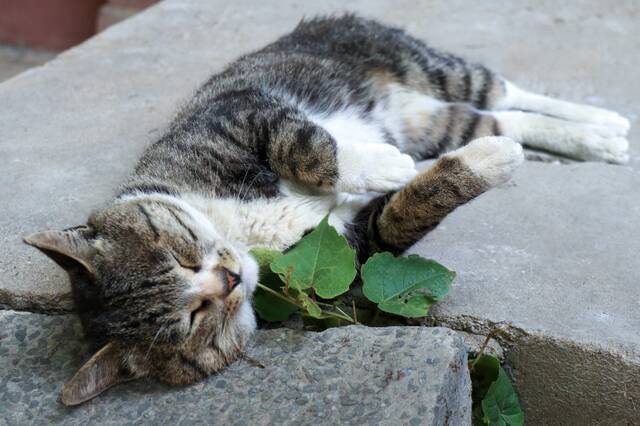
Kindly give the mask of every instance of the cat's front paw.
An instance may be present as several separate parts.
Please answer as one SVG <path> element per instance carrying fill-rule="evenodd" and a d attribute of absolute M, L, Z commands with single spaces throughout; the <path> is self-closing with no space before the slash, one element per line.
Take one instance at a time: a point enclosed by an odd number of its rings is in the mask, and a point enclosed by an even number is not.
<path fill-rule="evenodd" d="M 350 143 L 338 147 L 338 159 L 339 173 L 336 190 L 340 192 L 363 193 L 372 191 L 383 193 L 399 189 L 412 179 L 417 173 L 414 160 L 409 156 L 400 152 L 396 147 L 386 144 Z"/>
<path fill-rule="evenodd" d="M 452 152 L 446 155 L 446 157 L 457 158 L 463 162 L 472 172 L 483 180 L 490 186 L 495 186 L 503 183 L 509 180 L 517 168 L 524 160 L 524 156 L 522 146 L 518 143 L 507 137 L 482 137 L 472 141 L 467 145 Z"/>

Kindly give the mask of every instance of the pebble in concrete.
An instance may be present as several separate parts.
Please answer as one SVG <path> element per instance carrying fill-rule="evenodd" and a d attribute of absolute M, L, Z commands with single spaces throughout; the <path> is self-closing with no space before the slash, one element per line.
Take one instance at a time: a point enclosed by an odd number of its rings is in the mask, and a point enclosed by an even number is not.
<path fill-rule="evenodd" d="M 146 423 L 181 424 L 385 424 L 456 425 L 469 424 L 471 407 L 469 375 L 464 341 L 454 332 L 445 328 L 405 327 L 371 328 L 352 326 L 315 333 L 282 329 L 258 331 L 248 355 L 265 365 L 264 370 L 243 360 L 202 382 L 183 388 L 174 388 L 150 381 L 138 381 L 114 387 L 94 400 L 75 408 L 66 408 L 57 401 L 57 394 L 65 382 L 90 355 L 87 343 L 80 340 L 80 325 L 73 316 L 49 316 L 0 310 L 0 372 L 0 418 L 9 425 L 34 424 L 119 424 Z"/>

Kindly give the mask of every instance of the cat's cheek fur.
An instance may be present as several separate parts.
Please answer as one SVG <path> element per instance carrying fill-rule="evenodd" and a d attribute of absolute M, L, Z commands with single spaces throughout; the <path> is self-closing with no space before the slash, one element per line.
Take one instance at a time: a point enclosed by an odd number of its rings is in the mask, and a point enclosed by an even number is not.
<path fill-rule="evenodd" d="M 257 263 L 254 258 L 245 251 L 243 251 L 241 255 L 241 280 L 245 287 L 244 288 L 245 303 L 251 300 L 252 295 L 255 290 L 258 280 L 258 275 L 259 267 Z"/>
<path fill-rule="evenodd" d="M 239 328 L 245 332 L 248 338 L 255 332 L 257 325 L 254 311 L 252 307 L 250 299 L 245 299 L 241 305 L 237 313 L 237 321 Z"/>

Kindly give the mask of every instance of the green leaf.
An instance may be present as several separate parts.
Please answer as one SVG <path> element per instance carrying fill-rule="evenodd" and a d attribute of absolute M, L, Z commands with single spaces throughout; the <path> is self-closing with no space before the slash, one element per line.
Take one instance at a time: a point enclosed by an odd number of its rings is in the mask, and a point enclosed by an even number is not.
<path fill-rule="evenodd" d="M 298 307 L 260 288 L 257 288 L 253 300 L 253 305 L 255 310 L 262 319 L 272 322 L 283 321 L 297 311 Z M 270 263 L 281 255 L 279 251 L 261 248 L 255 248 L 250 250 L 250 254 L 255 258 L 259 265 L 259 279 L 260 283 L 279 293 L 282 293 L 283 284 L 278 276 L 271 271 L 270 267 Z"/>
<path fill-rule="evenodd" d="M 407 257 L 394 257 L 391 253 L 385 252 L 372 256 L 362 268 L 363 290 L 365 296 L 370 300 L 378 304 L 378 308 L 386 312 L 412 318 L 425 316 L 432 305 L 446 295 L 456 274 L 433 260 L 428 260 L 416 255 L 411 255 Z"/>
<path fill-rule="evenodd" d="M 302 304 L 304 308 L 307 311 L 308 315 L 314 318 L 322 318 L 322 309 L 318 306 L 316 302 L 311 299 L 305 292 L 299 292 L 297 298 Z"/>
<path fill-rule="evenodd" d="M 516 393 L 504 369 L 500 367 L 497 379 L 490 386 L 485 397 L 482 401 L 482 408 L 484 415 L 483 420 L 490 425 L 503 425 L 520 426 L 524 424 L 524 415 L 519 403 Z"/>
<path fill-rule="evenodd" d="M 500 368 L 500 362 L 496 357 L 486 354 L 482 354 L 480 357 L 475 359 L 472 363 L 472 368 L 471 372 L 473 396 L 474 401 L 481 401 L 485 396 L 491 384 L 497 380 Z"/>
<path fill-rule="evenodd" d="M 330 299 L 346 292 L 356 276 L 355 261 L 355 252 L 348 244 L 345 238 L 337 233 L 335 229 L 329 225 L 327 215 L 313 231 L 300 240 L 294 248 L 274 260 L 271 265 L 272 271 L 280 275 L 283 281 L 289 278 L 289 286 L 301 290 L 313 287 L 317 295 L 325 299 Z"/>
<path fill-rule="evenodd" d="M 283 254 L 276 250 L 260 247 L 254 247 L 249 252 L 254 258 L 258 264 L 260 268 L 260 275 L 262 278 L 263 269 L 267 268 L 264 272 L 270 272 L 270 264 L 277 258 Z"/>

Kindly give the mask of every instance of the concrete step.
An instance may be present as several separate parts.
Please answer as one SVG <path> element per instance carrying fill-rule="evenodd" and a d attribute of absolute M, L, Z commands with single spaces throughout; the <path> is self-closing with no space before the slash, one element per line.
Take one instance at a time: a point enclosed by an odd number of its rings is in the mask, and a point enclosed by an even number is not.
<path fill-rule="evenodd" d="M 433 310 L 436 324 L 485 335 L 496 326 L 505 325 L 506 332 L 496 336 L 504 349 L 528 418 L 551 421 L 570 419 L 580 424 L 621 424 L 640 416 L 640 303 L 639 271 L 640 225 L 637 214 L 640 210 L 640 171 L 631 168 L 594 164 L 553 165 L 528 162 L 507 186 L 495 189 L 457 210 L 410 251 L 438 260 L 458 273 L 448 298 Z"/>
<path fill-rule="evenodd" d="M 56 400 L 60 388 L 90 356 L 87 344 L 80 339 L 80 324 L 73 315 L 51 316 L 0 310 L 0 369 L 3 373 L 0 379 L 0 417 L 7 425 L 72 424 L 314 424 L 382 424 L 459 425 L 470 424 L 471 407 L 470 384 L 465 345 L 457 333 L 445 328 L 407 327 L 370 328 L 355 326 L 327 330 L 321 333 L 303 332 L 284 329 L 258 331 L 247 354 L 264 365 L 263 369 L 242 361 L 199 383 L 188 387 L 169 387 L 149 380 L 128 383 L 112 388 L 95 399 L 76 408 L 67 408 Z"/>
<path fill-rule="evenodd" d="M 600 419 L 628 422 L 640 417 L 637 331 L 640 327 L 640 288 L 632 281 L 640 276 L 638 258 L 638 174 L 639 168 L 638 131 L 635 127 L 630 135 L 632 160 L 629 166 L 526 164 L 516 177 L 514 185 L 495 190 L 455 213 L 414 250 L 443 262 L 460 273 L 449 300 L 436 311 L 436 321 L 457 328 L 485 334 L 496 322 L 510 322 L 509 332 L 503 340 L 530 423 L 591 424 Z M 0 303 L 12 308 L 59 312 L 71 309 L 67 279 L 54 264 L 21 243 L 21 236 L 40 229 L 69 227 L 84 222 L 89 212 L 109 198 L 129 173 L 143 147 L 159 136 L 181 101 L 187 99 L 205 78 L 239 55 L 264 44 L 294 27 L 301 17 L 343 10 L 343 2 L 332 0 L 310 3 L 239 0 L 235 2 L 168 0 L 108 30 L 44 66 L 18 76 L 0 85 L 0 243 Z M 460 1 L 397 4 L 380 0 L 356 0 L 348 8 L 403 27 L 432 44 L 484 62 L 522 85 L 572 100 L 613 108 L 637 122 L 639 111 L 640 86 L 634 82 L 639 58 L 633 54 L 640 30 L 634 17 L 640 12 L 635 1 L 608 3 L 589 0 L 578 6 L 546 0 L 517 0 L 496 8 L 492 2 Z"/>

